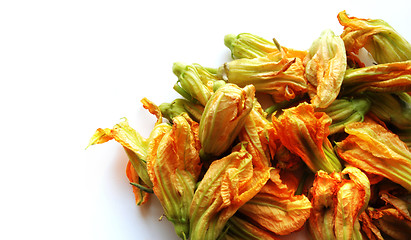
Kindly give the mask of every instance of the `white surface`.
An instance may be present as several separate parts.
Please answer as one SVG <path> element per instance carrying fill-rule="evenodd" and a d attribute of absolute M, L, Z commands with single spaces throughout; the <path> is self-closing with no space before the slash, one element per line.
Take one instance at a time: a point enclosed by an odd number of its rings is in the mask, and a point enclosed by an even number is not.
<path fill-rule="evenodd" d="M 307 49 L 325 28 L 331 28 L 337 35 L 343 31 L 336 18 L 338 12 L 345 9 L 351 16 L 384 19 L 410 41 L 409 21 L 410 4 L 405 1 L 305 1 L 300 3 L 296 1 L 227 1 L 192 3 L 188 1 L 93 1 L 89 0 L 55 1 L 1 1 L 0 8 L 0 68 L 1 90 L 0 99 L 1 119 L 0 184 L 1 188 L 0 209 L 0 239 L 53 239 L 146 240 L 176 239 L 172 225 L 165 220 L 157 222 L 163 211 L 156 200 L 141 208 L 134 204 L 134 197 L 125 175 L 126 157 L 119 144 L 111 142 L 84 150 L 90 137 L 98 127 L 111 127 L 123 117 L 127 117 L 131 125 L 144 136 L 148 136 L 154 124 L 154 118 L 141 108 L 140 99 L 146 97 L 158 104 L 172 100 L 178 95 L 171 89 L 177 78 L 171 72 L 172 62 L 199 63 L 205 66 L 216 67 L 229 59 L 229 52 L 223 44 L 224 34 L 250 32 L 270 39 L 274 37 L 284 46 L 299 49 Z"/>

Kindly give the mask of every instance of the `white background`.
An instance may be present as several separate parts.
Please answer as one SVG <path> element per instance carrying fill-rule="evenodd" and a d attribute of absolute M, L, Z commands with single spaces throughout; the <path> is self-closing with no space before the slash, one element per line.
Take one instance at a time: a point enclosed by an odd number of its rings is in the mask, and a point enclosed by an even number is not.
<path fill-rule="evenodd" d="M 195 63 L 216 68 L 229 59 L 229 50 L 223 45 L 224 34 L 250 32 L 270 39 L 274 37 L 284 46 L 299 49 L 307 49 L 323 30 L 329 28 L 339 35 L 343 31 L 336 18 L 339 11 L 346 10 L 351 16 L 384 19 L 406 38 L 411 40 L 410 21 L 410 4 L 405 1 L 243 1 L 104 1 L 79 0 L 63 1 L 15 1 L 0 2 L 0 122 L 2 127 L 0 145 L 0 239 L 63 239 L 136 240 L 176 239 L 171 223 L 156 220 L 163 214 L 161 208 L 155 199 L 145 206 L 137 207 L 125 173 L 127 158 L 119 144 L 111 142 L 84 150 L 97 127 L 111 127 L 123 117 L 127 117 L 134 128 L 147 138 L 156 120 L 143 109 L 139 101 L 145 96 L 156 103 L 169 102 L 179 96 L 171 90 L 176 80 L 171 70 L 173 62 Z"/>

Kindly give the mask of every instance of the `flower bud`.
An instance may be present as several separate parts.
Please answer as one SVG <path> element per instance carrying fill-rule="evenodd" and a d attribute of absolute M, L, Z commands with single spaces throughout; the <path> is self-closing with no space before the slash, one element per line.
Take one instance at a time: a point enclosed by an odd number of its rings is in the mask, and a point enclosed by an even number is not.
<path fill-rule="evenodd" d="M 237 35 L 229 34 L 225 36 L 224 41 L 225 45 L 231 50 L 231 54 L 233 59 L 247 58 L 251 59 L 252 58 L 262 57 L 267 55 L 271 53 L 280 53 L 278 44 L 274 38 L 273 41 L 269 41 L 259 36 L 248 33 L 242 33 Z M 286 52 L 286 57 L 291 58 L 297 57 L 303 60 L 307 52 L 305 51 L 297 50 L 289 48 L 281 47 L 282 51 Z"/>
<path fill-rule="evenodd" d="M 237 35 L 229 34 L 224 37 L 224 44 L 231 50 L 231 54 L 233 59 L 247 58 L 251 59 L 252 58 L 261 57 L 273 52 L 279 52 L 275 44 L 261 37 L 248 33 L 242 33 Z"/>
<path fill-rule="evenodd" d="M 308 81 L 313 86 L 310 87 L 308 92 L 311 98 L 311 103 L 316 107 L 323 108 L 328 106 L 335 100 L 339 93 L 346 69 L 347 64 L 346 53 L 344 43 L 340 37 L 335 35 L 331 30 L 325 30 L 317 40 L 313 42 L 304 61 L 306 66 L 305 75 Z"/>
<path fill-rule="evenodd" d="M 218 89 L 212 96 L 205 107 L 200 123 L 199 135 L 203 154 L 214 156 L 218 156 L 225 152 L 231 145 L 244 125 L 246 117 L 247 117 L 253 107 L 255 88 L 251 85 L 241 88 L 233 84 L 226 84 Z"/>
<path fill-rule="evenodd" d="M 178 77 L 178 82 L 174 85 L 174 89 L 184 97 L 189 100 L 193 102 L 198 102 L 204 106 L 212 94 L 212 90 L 208 86 L 208 82 L 217 80 L 216 76 L 210 70 L 197 64 L 187 65 L 177 62 L 173 64 L 173 70 L 174 74 Z"/>

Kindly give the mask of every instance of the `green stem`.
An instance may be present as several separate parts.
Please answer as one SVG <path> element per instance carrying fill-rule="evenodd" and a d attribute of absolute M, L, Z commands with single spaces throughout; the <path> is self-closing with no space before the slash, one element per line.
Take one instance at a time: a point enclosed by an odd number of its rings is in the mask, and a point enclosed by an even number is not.
<path fill-rule="evenodd" d="M 130 182 L 131 185 L 136 187 L 145 192 L 150 193 L 154 193 L 153 189 L 145 187 L 139 184 L 134 182 Z"/>
<path fill-rule="evenodd" d="M 193 102 L 194 101 L 193 97 L 182 88 L 178 83 L 178 81 L 173 87 L 174 90 L 186 99 Z"/>
<path fill-rule="evenodd" d="M 301 195 L 303 191 L 304 186 L 308 176 L 308 172 L 306 171 L 304 171 L 304 172 L 298 186 L 296 191 L 295 194 L 296 195 Z"/>
<path fill-rule="evenodd" d="M 277 111 L 283 109 L 291 107 L 293 104 L 300 101 L 308 95 L 304 94 L 303 95 L 299 95 L 297 96 L 293 99 L 289 100 L 285 100 L 281 102 L 275 104 L 267 108 L 265 111 L 267 114 L 268 115 L 272 114 Z"/>

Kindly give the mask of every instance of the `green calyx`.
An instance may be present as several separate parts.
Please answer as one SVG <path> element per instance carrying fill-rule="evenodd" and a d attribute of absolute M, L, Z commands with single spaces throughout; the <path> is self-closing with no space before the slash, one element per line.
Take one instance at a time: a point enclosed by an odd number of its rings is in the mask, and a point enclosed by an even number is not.
<path fill-rule="evenodd" d="M 343 132 L 346 125 L 353 122 L 362 122 L 366 113 L 369 111 L 371 105 L 371 101 L 365 98 L 361 98 L 355 99 L 354 98 L 348 99 L 339 99 L 334 101 L 331 105 L 326 108 L 321 109 L 317 109 L 317 111 L 323 111 L 332 119 L 332 123 L 329 128 L 330 130 L 330 134 L 334 134 L 338 132 Z"/>
<path fill-rule="evenodd" d="M 201 104 L 197 104 L 190 101 L 186 99 L 176 99 L 170 103 L 162 103 L 159 107 L 161 112 L 163 116 L 163 117 L 167 118 L 171 123 L 173 118 L 184 113 L 186 113 L 194 120 L 198 122 L 200 121 L 204 108 Z"/>

